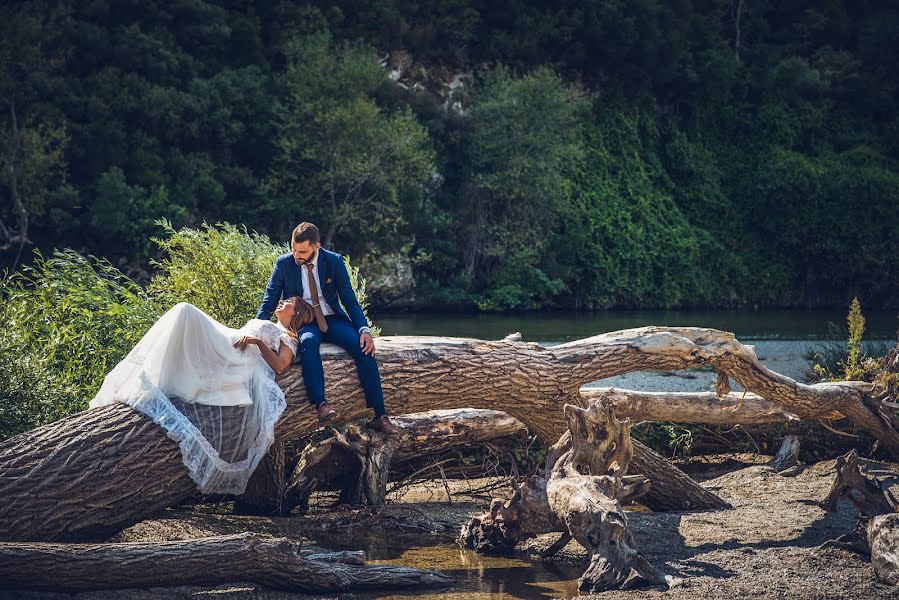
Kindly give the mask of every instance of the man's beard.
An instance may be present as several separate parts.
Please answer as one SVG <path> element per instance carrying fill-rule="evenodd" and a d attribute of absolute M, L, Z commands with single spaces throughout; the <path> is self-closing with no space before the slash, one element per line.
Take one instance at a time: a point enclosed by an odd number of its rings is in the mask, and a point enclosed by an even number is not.
<path fill-rule="evenodd" d="M 307 259 L 302 259 L 294 258 L 295 262 L 298 266 L 303 266 L 311 262 L 315 259 L 317 255 L 317 251 Z"/>

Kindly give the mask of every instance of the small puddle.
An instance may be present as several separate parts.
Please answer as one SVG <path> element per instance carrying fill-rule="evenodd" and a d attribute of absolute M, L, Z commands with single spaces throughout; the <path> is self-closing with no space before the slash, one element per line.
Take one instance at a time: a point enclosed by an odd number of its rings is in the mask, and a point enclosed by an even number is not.
<path fill-rule="evenodd" d="M 367 533 L 363 535 L 356 534 L 338 538 L 329 535 L 329 539 L 316 541 L 319 545 L 332 549 L 365 549 L 370 564 L 396 564 L 425 569 L 441 570 L 455 581 L 452 587 L 440 590 L 417 590 L 393 593 L 387 592 L 355 593 L 340 597 L 362 600 L 378 599 L 382 600 L 421 599 L 424 595 L 430 600 L 546 600 L 552 598 L 571 598 L 578 595 L 577 582 L 585 567 L 571 564 L 534 561 L 522 556 L 500 557 L 478 555 L 473 551 L 461 548 L 452 541 L 433 536 L 380 534 Z"/>

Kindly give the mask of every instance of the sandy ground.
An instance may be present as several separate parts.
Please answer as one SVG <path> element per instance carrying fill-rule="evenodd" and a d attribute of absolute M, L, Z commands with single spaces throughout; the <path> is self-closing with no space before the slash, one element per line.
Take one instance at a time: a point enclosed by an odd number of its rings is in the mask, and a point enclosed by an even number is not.
<path fill-rule="evenodd" d="M 826 495 L 834 476 L 833 461 L 818 463 L 795 477 L 781 477 L 759 464 L 719 474 L 726 469 L 762 461 L 764 457 L 743 455 L 706 465 L 705 473 L 717 476 L 702 483 L 733 504 L 733 510 L 693 513 L 653 513 L 637 510 L 630 513 L 631 525 L 640 548 L 650 561 L 670 574 L 685 578 L 682 586 L 666 591 L 651 587 L 585 597 L 606 599 L 663 597 L 671 600 L 685 598 L 898 598 L 899 589 L 878 583 L 867 558 L 836 548 L 818 549 L 821 544 L 851 530 L 857 514 L 852 506 L 843 500 L 836 513 L 825 513 L 816 503 Z M 74 594 L 0 591 L 0 598 L 109 600 L 120 598 L 155 600 L 174 598 L 242 600 L 246 598 L 308 600 L 315 598 L 372 599 L 429 597 L 435 600 L 495 598 L 568 598 L 577 594 L 575 580 L 586 565 L 586 553 L 573 541 L 547 566 L 520 558 L 494 561 L 459 551 L 451 542 L 463 522 L 486 507 L 485 497 L 475 498 L 459 493 L 473 483 L 453 482 L 454 502 L 447 505 L 443 482 L 408 490 L 383 509 L 314 510 L 308 517 L 271 518 L 239 517 L 227 514 L 227 506 L 205 506 L 197 510 L 170 510 L 156 520 L 145 521 L 119 534 L 112 541 L 143 541 L 182 539 L 249 530 L 296 539 L 326 541 L 333 547 L 365 548 L 376 560 L 443 569 L 460 582 L 456 589 L 410 594 L 378 593 L 313 596 L 268 590 L 252 584 L 108 591 Z M 899 465 L 869 464 L 869 472 L 881 476 L 899 475 Z M 553 542 L 557 536 L 546 535 L 532 541 L 524 551 L 537 551 Z"/>

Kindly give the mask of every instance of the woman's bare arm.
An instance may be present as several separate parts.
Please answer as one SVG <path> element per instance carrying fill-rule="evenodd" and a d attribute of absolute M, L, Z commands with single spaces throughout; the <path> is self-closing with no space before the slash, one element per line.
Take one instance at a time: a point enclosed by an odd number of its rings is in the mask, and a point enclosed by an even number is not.
<path fill-rule="evenodd" d="M 238 349 L 242 350 L 251 344 L 256 345 L 259 349 L 262 356 L 265 361 L 276 374 L 280 374 L 284 372 L 289 368 L 294 356 L 292 349 L 282 341 L 280 345 L 278 354 L 276 354 L 266 345 L 260 339 L 253 336 L 243 336 L 233 345 Z"/>

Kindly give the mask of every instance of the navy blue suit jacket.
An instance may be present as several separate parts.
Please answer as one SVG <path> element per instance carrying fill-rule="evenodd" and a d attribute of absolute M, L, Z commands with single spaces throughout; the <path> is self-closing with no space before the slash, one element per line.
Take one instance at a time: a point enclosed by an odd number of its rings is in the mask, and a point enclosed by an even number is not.
<path fill-rule="evenodd" d="M 338 314 L 350 321 L 358 329 L 369 326 L 362 309 L 352 288 L 344 260 L 340 254 L 319 247 L 317 263 L 317 270 L 322 289 L 318 290 L 331 308 Z M 279 300 L 295 296 L 303 297 L 302 267 L 296 264 L 292 254 L 287 254 L 277 257 L 257 318 L 267 320 L 271 318 Z"/>

